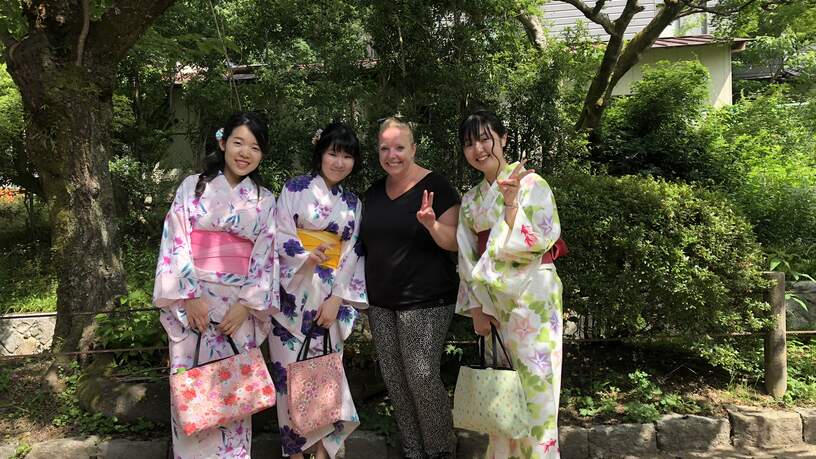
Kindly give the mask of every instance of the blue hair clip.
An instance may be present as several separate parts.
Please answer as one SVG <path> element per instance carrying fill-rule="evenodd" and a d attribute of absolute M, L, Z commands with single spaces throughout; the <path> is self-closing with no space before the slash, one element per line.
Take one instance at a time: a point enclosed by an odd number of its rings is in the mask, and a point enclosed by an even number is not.
<path fill-rule="evenodd" d="M 221 128 L 216 131 L 215 136 L 216 140 L 221 141 L 223 138 L 224 133 L 224 129 L 222 128 Z"/>

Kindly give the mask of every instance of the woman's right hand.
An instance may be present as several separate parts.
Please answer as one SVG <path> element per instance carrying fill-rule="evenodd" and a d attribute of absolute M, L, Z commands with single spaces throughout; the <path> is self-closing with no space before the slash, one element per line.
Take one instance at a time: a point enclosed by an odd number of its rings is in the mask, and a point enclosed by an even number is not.
<path fill-rule="evenodd" d="M 333 245 L 329 243 L 323 243 L 310 252 L 308 257 L 296 274 L 297 275 L 304 275 L 313 274 L 316 266 L 328 262 L 329 257 L 325 252 Z"/>
<path fill-rule="evenodd" d="M 202 298 L 195 298 L 191 299 L 184 300 L 184 306 L 190 327 L 195 329 L 202 333 L 206 331 L 209 325 L 209 307 L 206 301 Z"/>
<path fill-rule="evenodd" d="M 474 329 L 475 333 L 481 336 L 488 336 L 491 332 L 491 323 L 498 330 L 500 326 L 499 321 L 494 317 L 483 312 L 481 307 L 470 309 L 472 317 Z"/>

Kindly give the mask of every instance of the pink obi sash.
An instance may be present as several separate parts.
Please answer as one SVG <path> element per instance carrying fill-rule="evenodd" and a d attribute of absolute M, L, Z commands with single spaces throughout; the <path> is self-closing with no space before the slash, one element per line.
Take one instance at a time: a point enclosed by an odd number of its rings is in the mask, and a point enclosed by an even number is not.
<path fill-rule="evenodd" d="M 244 276 L 248 273 L 250 258 L 254 244 L 248 240 L 225 232 L 193 230 L 191 234 L 191 248 L 195 267 L 201 270 L 236 274 Z"/>
<path fill-rule="evenodd" d="M 542 263 L 547 264 L 553 263 L 557 259 L 568 254 L 569 250 L 564 240 L 559 238 L 551 248 L 551 249 L 544 253 L 542 257 Z M 477 250 L 479 257 L 483 254 L 486 248 L 490 233 L 490 229 L 477 233 Z"/>

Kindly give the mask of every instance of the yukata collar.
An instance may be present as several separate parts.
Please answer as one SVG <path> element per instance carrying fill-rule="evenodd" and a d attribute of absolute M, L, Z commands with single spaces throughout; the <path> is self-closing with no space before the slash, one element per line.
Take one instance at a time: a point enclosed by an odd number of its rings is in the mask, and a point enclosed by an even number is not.
<path fill-rule="evenodd" d="M 317 183 L 325 190 L 330 192 L 333 195 L 342 195 L 343 191 L 343 186 L 339 183 L 330 188 L 327 185 L 322 175 L 315 171 L 312 171 L 310 174 L 312 177 L 314 183 L 316 178 L 318 179 Z"/>
<path fill-rule="evenodd" d="M 256 185 L 249 176 L 246 176 L 233 188 L 228 181 L 223 171 L 219 171 L 217 176 L 210 182 L 212 183 L 216 182 L 221 186 L 225 187 L 233 194 L 237 195 L 241 199 L 245 201 L 257 201 L 258 199 Z"/>

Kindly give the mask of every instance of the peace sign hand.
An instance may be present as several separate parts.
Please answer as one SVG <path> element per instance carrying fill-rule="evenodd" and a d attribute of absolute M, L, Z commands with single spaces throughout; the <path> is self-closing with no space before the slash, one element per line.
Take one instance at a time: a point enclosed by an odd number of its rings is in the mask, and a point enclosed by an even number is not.
<path fill-rule="evenodd" d="M 504 199 L 505 206 L 510 207 L 515 207 L 518 205 L 517 200 L 521 180 L 529 174 L 534 173 L 534 169 L 526 169 L 524 166 L 527 160 L 522 160 L 507 179 L 499 180 L 497 182 Z"/>
<path fill-rule="evenodd" d="M 419 222 L 427 228 L 432 227 L 436 221 L 436 216 L 432 206 L 433 204 L 434 193 L 424 190 L 421 208 L 416 215 Z"/>

